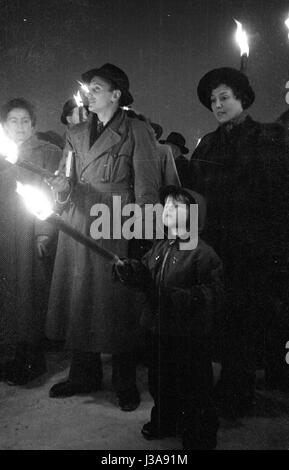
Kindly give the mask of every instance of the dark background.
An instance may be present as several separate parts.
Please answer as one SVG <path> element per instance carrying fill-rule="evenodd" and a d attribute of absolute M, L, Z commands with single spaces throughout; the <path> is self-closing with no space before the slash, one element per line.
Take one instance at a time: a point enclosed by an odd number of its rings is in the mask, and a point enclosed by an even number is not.
<path fill-rule="evenodd" d="M 79 89 L 76 81 L 84 71 L 103 64 L 108 61 L 120 66 L 126 71 L 130 79 L 132 93 L 135 99 L 134 108 L 163 125 L 165 138 L 171 130 L 183 132 L 191 151 L 201 135 L 217 127 L 214 118 L 197 100 L 196 89 L 200 77 L 210 69 L 221 66 L 240 67 L 239 49 L 234 38 L 236 27 L 233 17 L 241 21 L 249 36 L 250 50 L 248 74 L 257 97 L 251 112 L 252 116 L 261 121 L 275 120 L 281 112 L 287 109 L 285 84 L 289 79 L 288 61 L 289 41 L 284 21 L 289 14 L 289 0 L 38 0 L 0 0 L 0 104 L 15 96 L 23 96 L 37 105 L 38 129 L 44 130 L 53 129 L 63 134 L 64 129 L 59 120 L 63 103 Z"/>

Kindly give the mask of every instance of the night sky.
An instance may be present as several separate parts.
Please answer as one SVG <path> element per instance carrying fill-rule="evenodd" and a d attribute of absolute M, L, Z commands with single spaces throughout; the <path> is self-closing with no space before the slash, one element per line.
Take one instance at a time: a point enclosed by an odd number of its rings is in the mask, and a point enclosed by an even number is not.
<path fill-rule="evenodd" d="M 285 84 L 289 79 L 289 45 L 288 34 L 284 21 L 289 15 L 289 0 L 39 0 L 0 0 L 0 30 L 1 78 L 0 103 L 17 96 L 23 96 L 37 106 L 38 130 L 53 129 L 62 134 L 65 128 L 59 121 L 63 103 L 78 90 L 76 81 L 84 71 L 110 61 L 125 70 L 129 77 L 134 98 L 134 108 L 162 125 L 164 129 L 163 139 L 171 130 L 183 133 L 191 150 L 195 147 L 198 138 L 217 127 L 212 115 L 199 103 L 196 93 L 197 84 L 202 75 L 212 68 L 223 66 L 240 67 L 239 50 L 234 38 L 236 26 L 233 19 L 239 19 L 249 35 L 250 49 L 248 75 L 258 98 L 250 111 L 253 117 L 264 122 L 275 120 L 279 114 L 287 109 Z"/>

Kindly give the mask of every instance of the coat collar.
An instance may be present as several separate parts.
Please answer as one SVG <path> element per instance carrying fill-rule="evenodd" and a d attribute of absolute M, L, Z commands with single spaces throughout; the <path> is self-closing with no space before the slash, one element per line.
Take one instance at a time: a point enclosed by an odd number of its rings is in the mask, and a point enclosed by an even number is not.
<path fill-rule="evenodd" d="M 20 158 L 25 158 L 26 155 L 30 155 L 28 156 L 31 157 L 30 154 L 32 150 L 45 146 L 49 143 L 40 139 L 38 139 L 36 135 L 32 135 L 29 139 L 22 143 L 20 147 L 19 148 L 19 154 Z"/>
<path fill-rule="evenodd" d="M 115 145 L 119 143 L 125 128 L 124 121 L 125 123 L 125 112 L 120 110 L 104 130 L 92 146 L 93 147 L 89 148 L 90 134 L 92 120 L 91 116 L 88 121 L 75 127 L 73 132 L 77 141 L 77 146 L 81 148 L 83 159 L 83 170 L 85 170 L 90 163 L 100 157 Z"/>

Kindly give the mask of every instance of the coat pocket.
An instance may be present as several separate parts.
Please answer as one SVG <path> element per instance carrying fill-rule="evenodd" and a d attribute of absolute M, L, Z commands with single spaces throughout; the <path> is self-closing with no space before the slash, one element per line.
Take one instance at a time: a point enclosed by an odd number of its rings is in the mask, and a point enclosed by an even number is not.
<path fill-rule="evenodd" d="M 123 154 L 112 153 L 108 153 L 110 154 L 105 155 L 104 159 L 103 168 L 103 172 L 101 180 L 103 182 L 117 182 L 130 181 L 132 174 L 130 162 L 131 158 L 127 155 Z"/>

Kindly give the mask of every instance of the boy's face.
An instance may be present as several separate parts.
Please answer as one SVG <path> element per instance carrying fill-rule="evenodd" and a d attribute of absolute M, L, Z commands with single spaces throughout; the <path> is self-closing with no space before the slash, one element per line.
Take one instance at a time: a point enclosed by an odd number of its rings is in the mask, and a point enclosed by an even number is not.
<path fill-rule="evenodd" d="M 188 208 L 184 201 L 175 199 L 171 196 L 168 196 L 165 201 L 164 210 L 163 209 L 162 220 L 164 225 L 171 229 L 178 231 L 182 231 L 186 230 L 187 226 L 188 212 Z"/>

